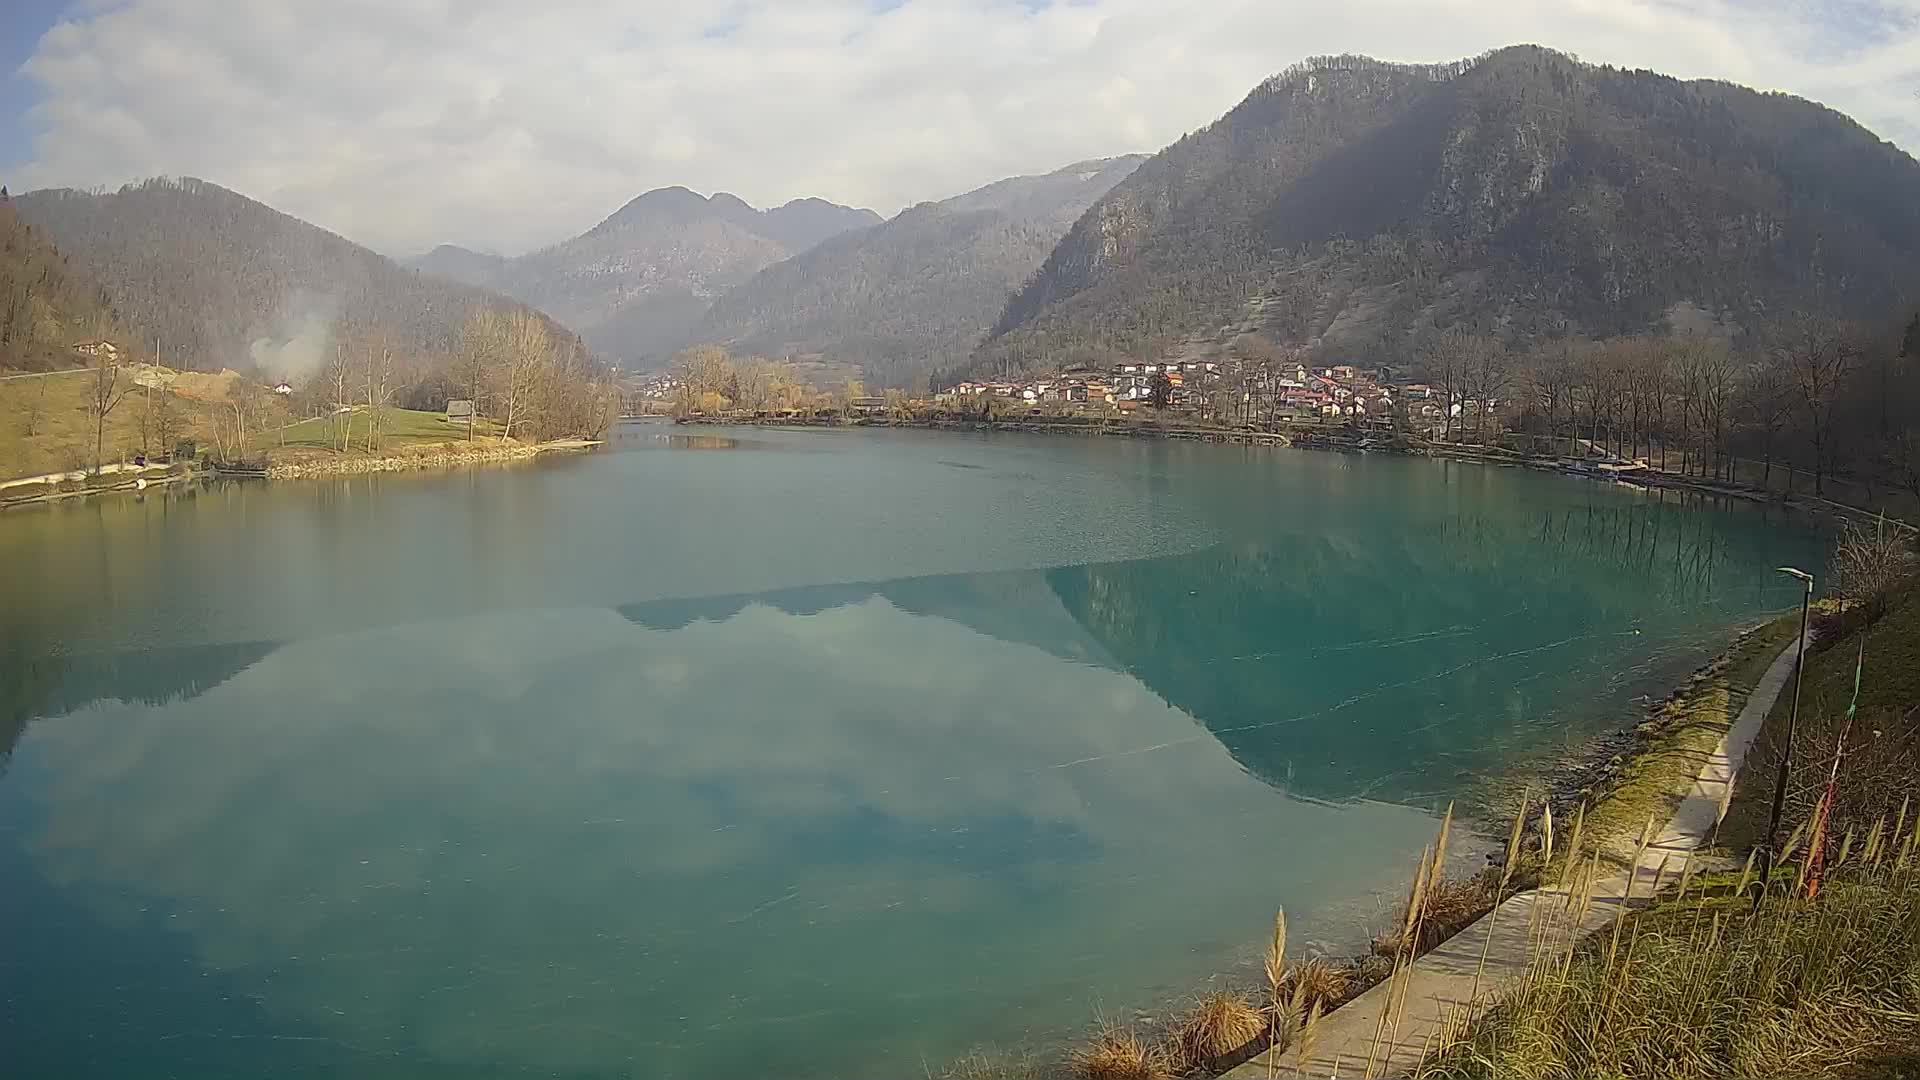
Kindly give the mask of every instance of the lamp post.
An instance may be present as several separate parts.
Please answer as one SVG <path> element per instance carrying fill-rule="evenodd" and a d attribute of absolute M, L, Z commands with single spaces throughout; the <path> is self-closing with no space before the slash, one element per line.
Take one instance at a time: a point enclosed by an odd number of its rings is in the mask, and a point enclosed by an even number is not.
<path fill-rule="evenodd" d="M 1814 575 L 1792 567 L 1778 567 L 1777 571 L 1796 578 L 1803 583 L 1802 615 L 1795 668 L 1793 697 L 1786 731 L 1785 744 L 1778 768 L 1768 825 L 1766 845 L 1763 851 L 1763 869 L 1760 894 L 1764 895 L 1772 871 L 1792 759 L 1808 629 L 1810 601 L 1814 585 Z"/>

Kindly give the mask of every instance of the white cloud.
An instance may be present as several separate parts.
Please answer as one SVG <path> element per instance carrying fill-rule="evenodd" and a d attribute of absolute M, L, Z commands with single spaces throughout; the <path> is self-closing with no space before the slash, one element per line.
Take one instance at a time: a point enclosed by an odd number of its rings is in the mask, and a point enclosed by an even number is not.
<path fill-rule="evenodd" d="M 1920 145 L 1920 4 L 1839 0 L 1819 8 L 1786 0 L 1357 0 L 1341 5 L 1273 0 L 1086 0 L 1048 5 L 997 0 L 912 0 L 893 6 L 850 0 L 739 0 L 706 6 L 659 2 L 456 0 L 130 0 L 80 12 L 45 35 L 24 72 L 41 87 L 33 160 L 11 171 L 27 186 L 114 184 L 158 173 L 201 175 L 389 252 L 407 254 L 444 241 L 514 252 L 577 233 L 640 191 L 669 184 L 734 192 L 760 206 L 813 194 L 890 213 L 907 204 L 1081 158 L 1156 148 L 1220 115 L 1263 77 L 1309 55 L 1352 51 L 1409 62 L 1447 60 L 1526 40 L 1576 52 L 1586 59 L 1790 91 L 1836 106 L 1897 143 Z"/>

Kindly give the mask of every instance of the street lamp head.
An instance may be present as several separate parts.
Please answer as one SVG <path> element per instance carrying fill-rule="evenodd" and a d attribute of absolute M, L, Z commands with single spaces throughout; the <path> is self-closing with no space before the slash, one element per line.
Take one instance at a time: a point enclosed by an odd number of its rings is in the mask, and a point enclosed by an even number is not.
<path fill-rule="evenodd" d="M 1808 591 L 1812 589 L 1814 582 L 1814 576 L 1797 568 L 1783 566 L 1774 569 L 1779 572 L 1792 576 L 1804 582 Z"/>

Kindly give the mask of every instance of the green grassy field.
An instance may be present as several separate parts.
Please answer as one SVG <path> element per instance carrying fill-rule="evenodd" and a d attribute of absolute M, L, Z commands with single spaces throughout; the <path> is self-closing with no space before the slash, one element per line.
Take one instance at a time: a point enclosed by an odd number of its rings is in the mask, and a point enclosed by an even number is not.
<path fill-rule="evenodd" d="M 89 407 L 93 378 L 85 371 L 0 381 L 0 480 L 85 468 L 94 464 L 95 424 Z M 123 375 L 115 389 L 126 394 L 108 415 L 101 457 L 106 462 L 114 462 L 142 451 L 141 426 L 146 392 Z M 211 436 L 213 406 L 173 394 L 170 403 L 178 419 L 176 436 L 206 442 Z M 162 448 L 151 445 L 145 449 L 158 453 Z"/>
<path fill-rule="evenodd" d="M 282 448 L 338 452 L 343 430 L 349 431 L 349 452 L 365 452 L 370 414 L 362 407 L 347 415 L 306 419 L 263 434 L 256 444 L 271 453 Z M 382 450 L 464 441 L 467 433 L 463 424 L 447 423 L 442 412 L 384 408 L 379 411 L 378 445 Z M 475 440 L 497 436 L 498 425 L 482 418 L 474 427 Z"/>
<path fill-rule="evenodd" d="M 85 370 L 39 377 L 0 380 L 0 480 L 84 469 L 94 464 L 95 423 L 89 407 L 93 379 Z M 349 415 L 292 421 L 282 400 L 272 399 L 264 405 L 265 415 L 249 436 L 245 457 L 300 460 L 340 453 L 342 427 L 351 427 L 346 454 L 367 454 L 368 410 L 359 407 Z M 191 439 L 204 449 L 214 447 L 216 416 L 225 417 L 223 401 L 237 375 L 184 372 L 176 376 L 175 388 L 186 392 L 151 391 L 165 396 L 176 418 L 174 439 Z M 123 372 L 115 390 L 125 394 L 108 415 L 101 454 L 102 463 L 118 462 L 143 451 L 158 454 L 170 448 L 142 435 L 148 392 Z M 447 423 L 442 412 L 382 408 L 375 453 L 388 453 L 466 440 L 465 427 Z M 474 426 L 475 439 L 496 439 L 499 425 L 483 419 Z"/>

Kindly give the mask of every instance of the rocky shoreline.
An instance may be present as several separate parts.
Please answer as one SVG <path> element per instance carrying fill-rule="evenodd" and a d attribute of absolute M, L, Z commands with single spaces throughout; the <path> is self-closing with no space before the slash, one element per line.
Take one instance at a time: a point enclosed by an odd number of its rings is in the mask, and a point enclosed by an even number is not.
<path fill-rule="evenodd" d="M 467 465 L 526 460 L 547 452 L 566 449 L 583 449 L 595 444 L 571 441 L 563 443 L 520 444 L 455 449 L 439 448 L 417 452 L 374 457 L 346 457 L 271 464 L 264 471 L 265 478 L 277 480 L 457 467 Z"/>

